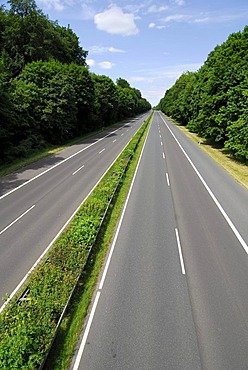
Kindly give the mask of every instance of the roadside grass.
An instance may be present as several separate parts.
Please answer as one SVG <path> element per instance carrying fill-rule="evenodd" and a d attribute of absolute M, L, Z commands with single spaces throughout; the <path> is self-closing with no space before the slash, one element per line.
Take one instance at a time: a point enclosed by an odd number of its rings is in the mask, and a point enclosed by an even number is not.
<path fill-rule="evenodd" d="M 103 266 L 113 236 L 127 196 L 130 186 L 141 152 L 150 125 L 148 125 L 130 162 L 128 168 L 114 197 L 101 228 L 96 242 L 92 251 L 92 255 L 80 280 L 72 301 L 62 322 L 57 336 L 48 358 L 44 367 L 45 370 L 63 370 L 68 369 L 70 363 L 83 326 L 85 318 L 91 303 L 92 298 L 94 294 L 97 282 Z"/>
<path fill-rule="evenodd" d="M 196 134 L 189 131 L 186 127 L 181 125 L 177 122 L 169 117 L 168 117 L 182 132 L 194 142 L 214 160 L 228 172 L 231 176 L 248 190 L 248 166 L 236 160 L 229 155 L 225 153 L 222 149 L 205 139 L 200 137 Z"/>

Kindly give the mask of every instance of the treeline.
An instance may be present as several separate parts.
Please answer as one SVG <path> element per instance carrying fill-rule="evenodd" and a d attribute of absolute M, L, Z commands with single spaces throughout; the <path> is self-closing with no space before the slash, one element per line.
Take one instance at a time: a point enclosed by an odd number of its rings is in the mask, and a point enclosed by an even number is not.
<path fill-rule="evenodd" d="M 86 63 L 87 51 L 83 50 L 76 35 L 70 28 L 62 27 L 50 20 L 38 9 L 34 0 L 8 0 L 8 9 L 0 5 L 0 163 L 9 162 L 16 158 L 24 157 L 35 150 L 51 144 L 59 144 L 67 140 L 133 115 L 147 111 L 151 108 L 150 103 L 142 97 L 140 91 L 131 87 L 127 81 L 121 78 L 114 83 L 109 77 L 102 75 L 96 75 L 90 72 Z"/>
<path fill-rule="evenodd" d="M 244 162 L 248 163 L 248 52 L 248 26 L 246 26 L 242 32 L 235 33 L 230 35 L 226 42 L 221 45 L 216 47 L 209 55 L 203 66 L 196 72 L 188 72 L 183 74 L 170 89 L 166 91 L 158 106 L 165 114 L 175 119 L 183 125 L 187 126 L 190 130 L 211 141 L 218 144 L 236 158 Z"/>

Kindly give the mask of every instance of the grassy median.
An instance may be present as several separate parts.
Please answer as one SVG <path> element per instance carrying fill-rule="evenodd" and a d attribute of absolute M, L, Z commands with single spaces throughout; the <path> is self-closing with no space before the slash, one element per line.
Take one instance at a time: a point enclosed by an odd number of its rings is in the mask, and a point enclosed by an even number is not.
<path fill-rule="evenodd" d="M 91 257 L 80 280 L 72 301 L 66 315 L 61 324 L 58 334 L 46 363 L 43 369 L 63 370 L 68 368 L 76 345 L 78 341 L 95 289 L 98 278 L 101 271 L 119 219 L 137 164 L 147 133 L 149 126 L 148 125 L 130 162 L 128 168 L 114 197 L 102 226 L 96 242 L 92 251 Z"/>

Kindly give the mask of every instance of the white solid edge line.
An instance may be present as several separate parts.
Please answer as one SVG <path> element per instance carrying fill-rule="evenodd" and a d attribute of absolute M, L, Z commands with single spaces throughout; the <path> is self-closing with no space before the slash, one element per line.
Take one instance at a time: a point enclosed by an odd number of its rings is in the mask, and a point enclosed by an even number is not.
<path fill-rule="evenodd" d="M 76 359 L 75 364 L 74 362 L 73 370 L 77 370 L 80 364 L 81 359 L 84 349 L 88 335 L 94 316 L 100 296 L 100 292 L 98 291 L 96 295 L 92 309 L 87 324 L 80 346 Z"/>
<path fill-rule="evenodd" d="M 21 287 L 25 282 L 30 274 L 40 262 L 44 257 L 49 250 L 57 239 L 67 226 L 69 223 L 73 218 L 80 208 L 81 206 L 86 200 L 94 190 L 105 175 L 109 170 L 111 167 L 121 154 L 123 150 L 127 147 L 129 143 L 132 139 L 132 136 L 131 138 L 126 145 L 119 154 L 113 161 L 104 173 L 91 190 L 81 203 L 63 226 L 56 235 L 51 242 L 43 252 L 41 255 L 27 273 L 16 287 L 8 297 L 8 298 L 0 308 L 0 314 L 8 304 L 9 302 L 15 295 Z"/>
<path fill-rule="evenodd" d="M 86 147 L 82 149 L 54 165 L 54 166 L 51 167 L 39 174 L 22 184 L 6 193 L 1 196 L 0 195 L 0 200 L 14 192 L 19 189 L 25 186 L 31 182 L 35 180 L 53 169 L 64 163 L 72 158 L 77 155 L 94 145 L 98 143 L 107 137 L 121 129 L 124 126 L 122 126 L 117 129 L 109 133 L 103 137 L 94 142 L 90 144 Z"/>
<path fill-rule="evenodd" d="M 138 169 L 139 169 L 140 162 L 143 155 L 143 153 L 147 140 L 148 135 L 150 130 L 150 127 L 149 130 L 141 152 L 140 157 L 138 161 L 136 169 L 132 180 L 129 190 L 123 209 L 118 225 L 113 241 L 110 251 L 104 270 L 99 286 L 99 290 L 101 290 L 103 286 L 106 276 L 107 272 L 116 243 L 120 230 L 122 223 L 126 210 L 131 193 L 136 177 Z"/>
<path fill-rule="evenodd" d="M 248 246 L 245 241 L 242 237 L 225 211 L 213 193 L 201 175 L 189 157 L 176 137 L 166 122 L 161 114 L 162 113 L 159 113 L 161 118 L 182 151 L 191 165 L 194 170 L 204 186 L 214 202 L 218 208 L 228 224 L 234 233 L 240 243 L 247 254 L 248 254 Z"/>
<path fill-rule="evenodd" d="M 175 231 L 177 243 L 179 255 L 180 261 L 181 266 L 182 274 L 185 275 L 185 267 L 183 258 L 181 245 L 179 235 L 178 230 L 179 229 L 175 228 Z"/>
<path fill-rule="evenodd" d="M 120 230 L 124 217 L 128 203 L 131 193 L 135 180 L 143 154 L 149 132 L 151 126 L 150 126 L 140 155 L 132 181 L 130 187 L 122 212 L 116 231 L 106 263 L 104 269 L 103 273 L 94 302 L 92 308 L 86 327 L 79 349 L 73 368 L 73 370 L 77 370 L 79 366 L 84 350 L 87 339 L 90 329 L 94 316 L 100 296 L 111 260 L 115 247 Z"/>
<path fill-rule="evenodd" d="M 0 231 L 0 235 L 2 234 L 13 225 L 23 217 L 35 207 L 35 205 L 32 205 L 30 208 L 23 213 L 17 218 L 2 230 Z"/>

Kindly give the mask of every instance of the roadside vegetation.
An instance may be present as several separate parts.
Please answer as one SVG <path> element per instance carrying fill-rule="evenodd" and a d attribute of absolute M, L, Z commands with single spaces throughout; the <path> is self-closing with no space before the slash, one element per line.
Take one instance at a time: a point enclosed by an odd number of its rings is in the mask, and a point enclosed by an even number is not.
<path fill-rule="evenodd" d="M 76 297 L 61 327 L 64 339 L 64 349 L 67 348 L 65 360 L 56 355 L 56 361 L 60 362 L 57 368 L 61 369 L 62 363 L 68 363 L 84 317 L 86 313 L 103 260 L 121 208 L 120 200 L 117 206 L 119 210 L 112 219 L 112 208 L 117 201 L 112 202 L 117 190 L 120 192 L 121 182 L 131 179 L 132 173 L 128 172 L 128 176 L 125 176 L 128 167 L 134 169 L 138 154 L 150 120 L 151 116 L 145 122 L 89 197 L 82 205 L 73 219 L 66 229 L 57 240 L 39 265 L 31 272 L 27 281 L 18 294 L 6 306 L 0 317 L 0 368 L 4 370 L 15 369 L 35 369 L 41 365 L 49 350 L 56 332 L 58 323 L 65 306 L 80 277 L 80 282 L 76 291 Z M 104 228 L 109 234 L 100 233 L 103 220 L 105 220 Z M 112 220 L 111 229 L 107 229 L 110 220 Z M 103 249 L 99 246 L 104 239 Z M 125 182 L 126 190 L 129 185 Z M 98 244 L 94 243 L 98 237 Z M 72 326 L 75 330 L 72 334 Z M 98 258 L 98 251 L 101 251 Z M 106 213 L 109 208 L 110 213 Z M 70 346 L 66 348 L 70 341 Z"/>
<path fill-rule="evenodd" d="M 182 132 L 198 145 L 200 145 L 202 150 L 203 150 L 216 162 L 221 166 L 238 182 L 242 185 L 248 190 L 248 168 L 246 164 L 241 162 L 225 152 L 224 152 L 222 148 L 210 141 L 200 137 L 198 134 L 193 133 L 186 127 L 178 123 L 172 119 L 172 120 Z"/>
<path fill-rule="evenodd" d="M 5 5 L 0 5 L 0 165 L 5 163 L 9 164 L 17 159 L 26 157 L 38 150 L 51 146 L 64 144 L 65 142 L 119 121 L 149 110 L 151 107 L 149 102 L 143 98 L 140 91 L 133 87 L 125 80 L 119 77 L 114 83 L 108 76 L 92 74 L 86 62 L 87 52 L 79 44 L 79 39 L 70 27 L 62 27 L 56 22 L 49 20 L 37 6 L 34 0 L 8 0 Z"/>
<path fill-rule="evenodd" d="M 221 45 L 216 47 L 209 55 L 203 66 L 196 72 L 187 72 L 182 75 L 171 88 L 166 91 L 164 96 L 160 101 L 157 107 L 159 109 L 182 125 L 187 127 L 190 131 L 197 134 L 235 159 L 247 165 L 248 163 L 248 56 L 247 52 L 248 48 L 248 26 L 246 26 L 243 31 L 231 34 L 227 40 Z"/>

